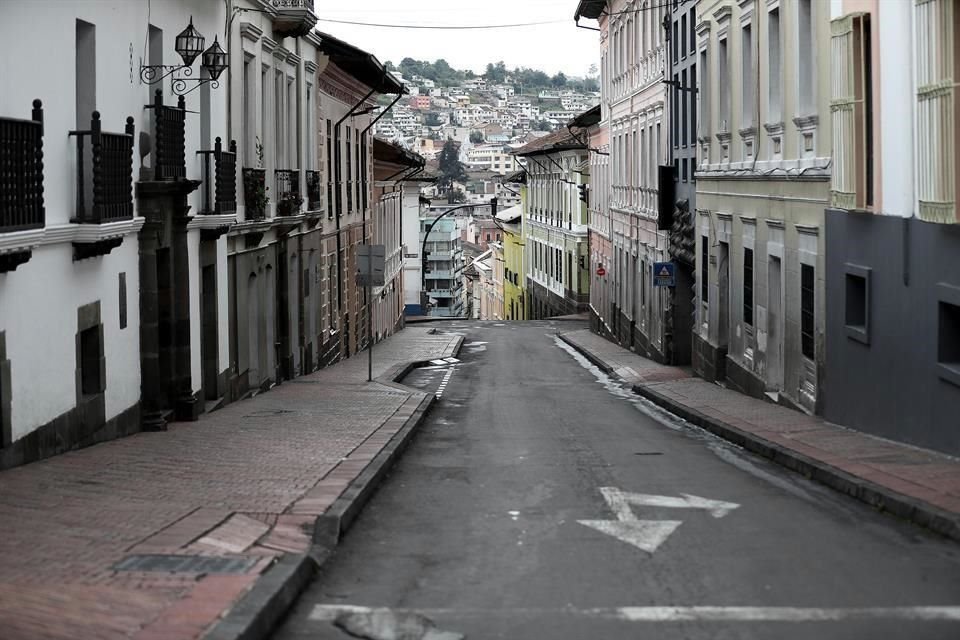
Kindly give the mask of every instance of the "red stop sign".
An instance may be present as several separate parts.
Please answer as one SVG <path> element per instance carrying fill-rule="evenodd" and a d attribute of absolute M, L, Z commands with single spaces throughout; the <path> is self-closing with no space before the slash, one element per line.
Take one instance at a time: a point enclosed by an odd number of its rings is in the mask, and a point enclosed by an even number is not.
<path fill-rule="evenodd" d="M 596 271 L 597 276 L 602 276 L 606 275 L 606 271 L 604 267 L 603 266 L 599 266 Z"/>

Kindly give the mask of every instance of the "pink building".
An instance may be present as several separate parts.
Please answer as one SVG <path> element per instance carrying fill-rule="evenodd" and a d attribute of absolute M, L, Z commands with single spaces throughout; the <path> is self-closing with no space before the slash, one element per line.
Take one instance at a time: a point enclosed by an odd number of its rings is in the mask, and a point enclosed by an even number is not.
<path fill-rule="evenodd" d="M 429 96 L 423 95 L 419 95 L 415 96 L 412 96 L 409 103 L 411 108 L 421 110 L 428 110 L 431 105 L 431 100 Z"/>

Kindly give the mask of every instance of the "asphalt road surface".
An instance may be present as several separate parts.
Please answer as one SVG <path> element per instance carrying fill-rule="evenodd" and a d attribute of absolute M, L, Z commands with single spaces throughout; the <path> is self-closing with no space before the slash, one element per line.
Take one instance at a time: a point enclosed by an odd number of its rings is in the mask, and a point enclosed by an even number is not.
<path fill-rule="evenodd" d="M 465 321 L 438 326 L 466 337 L 459 364 L 415 371 L 404 383 L 435 391 L 441 397 L 411 445 L 275 637 L 282 640 L 343 640 L 351 637 L 338 624 L 375 639 L 397 637 L 400 629 L 433 628 L 432 636 L 411 631 L 409 638 L 532 639 L 652 638 L 811 639 L 960 639 L 960 547 L 757 458 L 661 411 L 620 387 L 555 337 L 556 331 L 582 328 L 573 322 L 482 323 Z"/>

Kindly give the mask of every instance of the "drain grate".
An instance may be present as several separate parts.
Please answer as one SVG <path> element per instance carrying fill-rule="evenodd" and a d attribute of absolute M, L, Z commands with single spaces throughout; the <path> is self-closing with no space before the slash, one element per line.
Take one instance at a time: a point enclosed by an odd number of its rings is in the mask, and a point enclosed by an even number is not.
<path fill-rule="evenodd" d="M 142 554 L 128 556 L 112 567 L 117 571 L 183 573 L 224 574 L 242 574 L 251 570 L 258 563 L 258 558 L 240 557 L 216 557 L 193 555 Z"/>

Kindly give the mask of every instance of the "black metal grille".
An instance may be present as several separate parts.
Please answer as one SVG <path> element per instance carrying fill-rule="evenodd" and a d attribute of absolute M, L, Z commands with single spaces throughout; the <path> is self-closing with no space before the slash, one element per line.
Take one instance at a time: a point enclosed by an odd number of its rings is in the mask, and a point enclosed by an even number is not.
<path fill-rule="evenodd" d="M 275 172 L 277 207 L 277 215 L 294 215 L 300 213 L 300 206 L 303 202 L 300 189 L 299 170 L 286 170 L 276 169 Z"/>
<path fill-rule="evenodd" d="M 266 177 L 266 173 L 264 169 L 242 168 L 242 176 L 244 193 L 245 213 L 246 220 L 264 219 L 266 212 L 267 195 Z"/>
<path fill-rule="evenodd" d="M 197 151 L 203 158 L 204 206 L 202 213 L 230 214 L 236 212 L 237 204 L 236 158 L 237 158 L 236 141 L 230 141 L 229 151 L 223 151 L 221 138 L 216 137 L 214 150 Z M 210 158 L 213 157 L 213 174 L 211 175 Z"/>
<path fill-rule="evenodd" d="M 33 100 L 32 120 L 23 120 L 0 118 L 0 232 L 6 232 L 43 227 L 45 219 L 43 178 L 43 112 L 40 100 Z"/>
<path fill-rule="evenodd" d="M 802 354 L 811 360 L 815 359 L 815 270 L 812 265 L 801 264 L 801 342 Z"/>
<path fill-rule="evenodd" d="M 315 211 L 321 208 L 322 189 L 321 191 L 321 173 L 318 171 L 308 170 L 306 173 L 306 179 L 308 206 L 308 210 Z"/>
<path fill-rule="evenodd" d="M 125 133 L 103 133 L 100 112 L 93 111 L 90 130 L 69 132 L 77 138 L 77 208 L 74 222 L 95 224 L 133 218 L 133 148 L 134 122 L 132 116 L 126 119 Z M 89 138 L 90 149 L 86 148 L 86 138 Z"/>
<path fill-rule="evenodd" d="M 185 156 L 185 125 L 186 113 L 184 96 L 179 96 L 177 107 L 170 107 L 162 104 L 162 91 L 157 89 L 152 107 L 154 109 L 155 125 L 154 175 L 156 180 L 169 180 L 186 177 Z"/>

